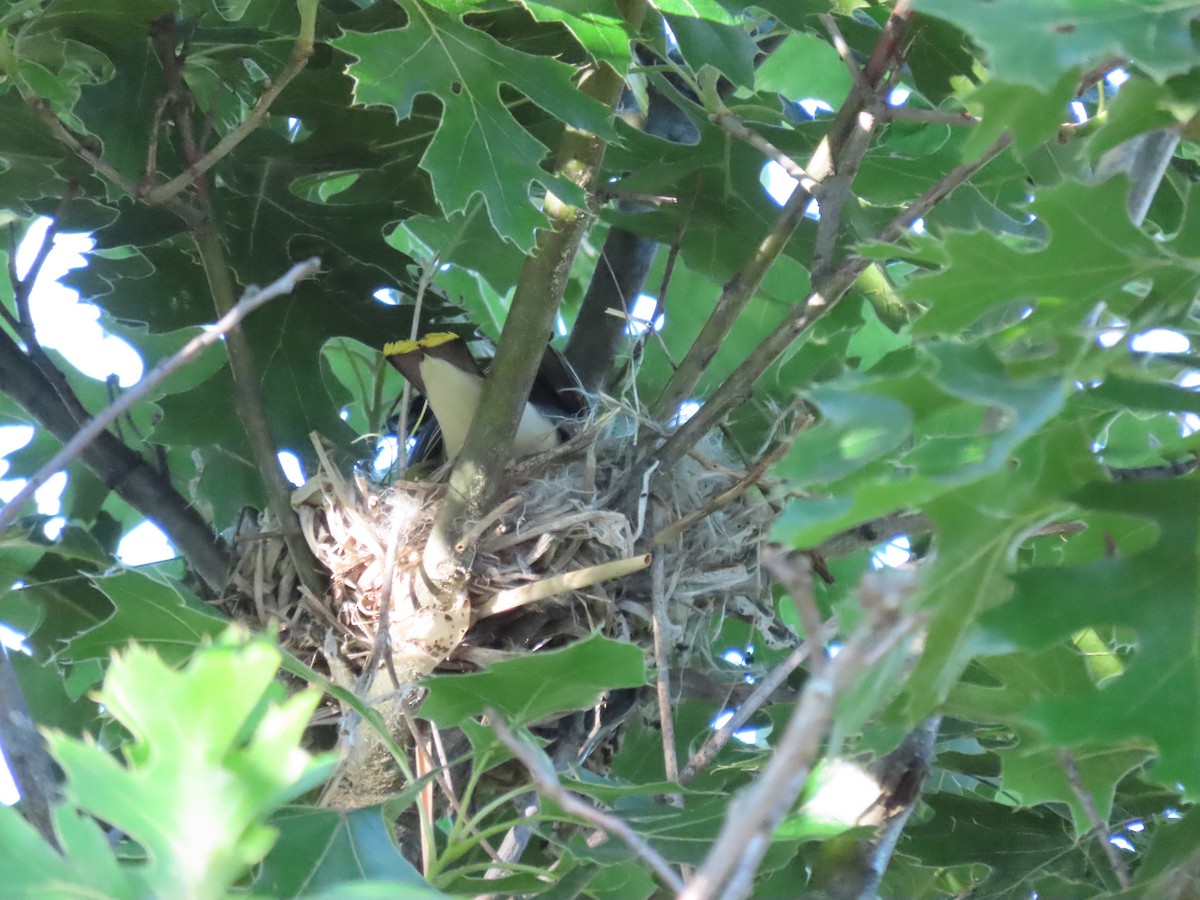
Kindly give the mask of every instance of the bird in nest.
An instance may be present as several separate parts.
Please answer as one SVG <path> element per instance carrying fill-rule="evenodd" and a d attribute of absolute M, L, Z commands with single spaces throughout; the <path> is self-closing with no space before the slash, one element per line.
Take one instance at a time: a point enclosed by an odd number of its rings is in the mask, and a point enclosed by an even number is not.
<path fill-rule="evenodd" d="M 435 458 L 441 453 L 452 462 L 463 448 L 470 425 L 480 401 L 485 373 L 462 337 L 452 332 L 434 332 L 416 340 L 400 340 L 385 344 L 383 355 L 423 397 L 433 420 L 418 407 L 410 420 L 420 423 L 413 432 L 407 462 L 411 464 Z M 514 442 L 514 452 L 519 456 L 542 452 L 554 448 L 568 438 L 567 425 L 586 412 L 588 404 L 577 377 L 561 353 L 547 345 L 530 395 L 523 410 Z"/>

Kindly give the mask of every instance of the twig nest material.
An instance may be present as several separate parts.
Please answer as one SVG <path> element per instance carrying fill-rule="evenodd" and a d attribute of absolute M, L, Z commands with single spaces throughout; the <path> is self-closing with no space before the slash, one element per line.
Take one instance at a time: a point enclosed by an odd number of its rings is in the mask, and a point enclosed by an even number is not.
<path fill-rule="evenodd" d="M 774 514 L 765 497 L 769 489 L 710 445 L 699 450 L 668 471 L 655 471 L 645 480 L 630 478 L 639 452 L 631 427 L 615 429 L 611 416 L 552 453 L 519 461 L 510 471 L 509 494 L 464 537 L 474 549 L 473 564 L 452 609 L 421 609 L 414 599 L 421 558 L 446 488 L 439 482 L 396 481 L 386 484 L 341 474 L 318 439 L 319 472 L 292 497 L 307 542 L 331 576 L 327 596 L 315 597 L 297 584 L 277 529 L 263 515 L 236 542 L 241 552 L 227 609 L 236 617 L 279 628 L 281 643 L 306 663 L 377 707 L 390 734 L 405 744 L 408 691 L 395 692 L 390 677 L 377 677 L 383 648 L 389 649 L 399 682 L 407 685 L 426 674 L 475 670 L 505 658 L 558 647 L 598 631 L 637 644 L 654 665 L 653 613 L 656 589 L 667 610 L 664 665 L 685 666 L 696 651 L 710 668 L 712 635 L 726 614 L 749 622 L 756 628 L 754 642 L 794 645 L 796 635 L 775 620 L 769 580 L 760 569 L 760 551 Z M 399 788 L 387 747 L 332 702 L 319 711 L 313 725 L 339 724 L 347 755 L 323 802 L 342 809 L 380 802 Z M 652 555 L 662 562 L 661 580 L 648 571 Z M 386 620 L 388 641 L 377 639 Z"/>
<path fill-rule="evenodd" d="M 294 498 L 308 545 L 332 575 L 322 626 L 336 631 L 339 654 L 355 675 L 366 664 L 376 640 L 385 595 L 391 595 L 388 622 L 392 650 L 413 674 L 473 669 L 507 656 L 558 646 L 597 630 L 651 647 L 649 552 L 664 555 L 668 609 L 675 632 L 671 637 L 677 656 L 708 643 L 703 638 L 715 611 L 752 621 L 771 643 L 792 637 L 775 623 L 768 582 L 759 570 L 759 548 L 772 515 L 767 503 L 745 491 L 716 507 L 712 502 L 738 483 L 745 473 L 700 452 L 667 473 L 654 473 L 648 497 L 627 482 L 636 450 L 630 439 L 594 425 L 587 441 L 574 441 L 562 452 L 517 465 L 509 495 L 465 539 L 475 542 L 474 564 L 456 609 L 421 610 L 414 601 L 413 582 L 445 488 L 443 484 L 405 481 L 385 485 L 341 476 L 320 447 L 321 470 Z M 708 509 L 678 537 L 655 547 L 651 521 L 666 525 Z M 395 542 L 391 591 L 385 591 L 389 543 Z"/>

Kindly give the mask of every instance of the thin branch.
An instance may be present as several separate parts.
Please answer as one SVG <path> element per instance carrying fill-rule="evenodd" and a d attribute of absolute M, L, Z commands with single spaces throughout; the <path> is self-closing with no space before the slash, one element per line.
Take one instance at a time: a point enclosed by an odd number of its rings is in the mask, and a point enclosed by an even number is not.
<path fill-rule="evenodd" d="M 922 788 L 927 777 L 942 716 L 938 715 L 927 719 L 909 734 L 896 749 L 871 765 L 870 771 L 884 790 L 877 802 L 884 820 L 871 838 L 862 842 L 862 853 L 852 853 L 849 871 L 842 865 L 835 864 L 839 870 L 836 881 L 840 896 L 857 900 L 875 900 L 877 892 L 905 826 L 918 805 Z"/>
<path fill-rule="evenodd" d="M 29 93 L 18 80 L 14 78 L 14 83 L 36 116 L 46 123 L 56 138 L 92 167 L 98 173 L 106 178 L 131 197 L 136 195 L 136 184 L 126 178 L 107 162 L 92 151 L 74 136 L 50 108 L 45 100 Z"/>
<path fill-rule="evenodd" d="M 898 536 L 930 531 L 933 527 L 932 521 L 924 514 L 902 511 L 874 519 L 832 536 L 818 546 L 815 550 L 824 558 L 835 558 L 847 556 L 862 549 L 884 543 Z"/>
<path fill-rule="evenodd" d="M 559 781 L 551 763 L 513 733 L 495 712 L 488 712 L 488 722 L 498 738 L 527 769 L 539 794 L 549 798 L 569 814 L 585 821 L 594 827 L 622 841 L 656 873 L 667 887 L 677 893 L 684 891 L 684 884 L 679 875 L 654 848 L 621 819 L 591 805 L 565 789 Z"/>
<path fill-rule="evenodd" d="M 248 314 L 273 299 L 292 291 L 298 281 L 311 277 L 319 270 L 320 260 L 314 257 L 296 265 L 283 276 L 265 288 L 250 292 L 208 330 L 195 337 L 171 357 L 157 365 L 136 384 L 90 420 L 44 465 L 30 477 L 24 486 L 0 511 L 0 531 L 9 526 L 17 519 L 21 508 L 45 482 L 77 457 L 110 425 L 145 397 L 168 377 L 190 362 L 206 347 L 216 342 Z"/>
<path fill-rule="evenodd" d="M 73 184 L 61 202 L 58 211 L 46 229 L 34 259 L 24 277 L 19 280 L 15 279 L 15 254 L 10 255 L 10 275 L 21 338 L 31 350 L 37 343 L 30 308 L 30 298 L 40 272 L 53 249 L 58 229 L 58 223 L 67 205 L 74 196 L 75 189 Z"/>
<path fill-rule="evenodd" d="M 759 133 L 742 122 L 724 103 L 720 103 L 716 110 L 708 116 L 711 121 L 732 137 L 749 145 L 777 164 L 805 190 L 811 195 L 818 189 L 819 181 L 793 159 Z"/>
<path fill-rule="evenodd" d="M 1131 875 L 1120 854 L 1120 850 L 1110 841 L 1110 834 L 1106 824 L 1100 816 L 1093 797 L 1083 784 L 1081 774 L 1073 756 L 1069 750 L 1063 750 L 1060 755 L 1060 759 L 1066 773 L 1069 785 L 1082 806 L 1091 826 L 1091 832 L 1099 842 L 1122 889 L 1128 889 L 1131 884 Z"/>
<path fill-rule="evenodd" d="M 652 536 L 651 543 L 656 546 L 665 544 L 675 539 L 694 524 L 706 518 L 735 500 L 760 481 L 769 467 L 787 454 L 800 429 L 796 429 L 791 436 L 756 461 L 734 485 L 706 502 L 702 507 L 691 512 L 663 527 Z"/>
<path fill-rule="evenodd" d="M 829 659 L 823 640 L 824 625 L 814 596 L 812 573 L 812 560 L 804 553 L 786 554 L 775 548 L 768 548 L 763 557 L 763 562 L 770 574 L 788 593 L 796 607 L 801 625 L 805 631 L 804 639 L 814 677 L 823 675 Z"/>
<path fill-rule="evenodd" d="M 735 323 L 802 220 L 812 195 L 801 182 L 796 188 L 768 233 L 759 244 L 751 258 L 724 287 L 707 321 L 661 392 L 653 408 L 654 417 L 665 421 L 674 415 L 680 404 L 694 393 L 695 387 Z M 874 50 L 865 75 L 871 90 L 852 89 L 804 170 L 816 184 L 823 184 L 829 176 L 841 171 L 844 164 L 843 156 L 855 133 L 861 130 L 860 114 L 879 105 L 877 90 L 889 65 L 898 52 L 898 40 L 904 29 L 893 27 L 893 20 L 909 16 L 907 0 L 899 0 Z M 706 102 L 712 112 L 718 112 L 716 90 L 706 92 Z M 712 419 L 704 430 L 716 423 Z"/>
<path fill-rule="evenodd" d="M 908 591 L 908 584 L 876 578 L 865 580 L 859 594 L 867 615 L 822 675 L 807 680 L 794 713 L 765 769 L 753 783 L 742 790 L 728 807 L 725 822 L 704 863 L 680 897 L 684 900 L 743 897 L 749 895 L 754 875 L 771 844 L 776 828 L 795 802 L 810 773 L 830 723 L 838 694 L 897 646 L 918 624 L 916 617 L 900 615 L 899 610 Z"/>
<path fill-rule="evenodd" d="M 228 581 L 230 560 L 223 542 L 191 503 L 176 490 L 168 478 L 110 432 L 104 431 L 82 454 L 82 460 L 103 483 L 132 507 L 160 526 L 170 541 L 212 590 L 219 593 Z M 39 425 L 66 444 L 91 417 L 56 368 L 57 379 L 52 378 L 30 358 L 6 332 L 0 330 L 0 390 L 20 404 Z"/>
<path fill-rule="evenodd" d="M 248 340 L 236 321 L 230 328 L 224 343 L 233 376 L 235 406 L 266 490 L 268 505 L 284 536 L 290 559 L 302 584 L 319 597 L 324 590 L 313 554 L 302 534 L 290 500 L 292 488 L 284 476 L 268 421 L 262 394 L 261 377 Z M 217 312 L 224 316 L 235 307 L 235 286 L 220 237 L 210 220 L 193 234 Z"/>
<path fill-rule="evenodd" d="M 242 329 L 236 325 L 229 330 L 224 344 L 233 378 L 235 406 L 265 490 L 268 506 L 283 533 L 290 560 L 302 585 L 316 596 L 324 590 L 315 558 L 301 532 L 298 519 L 290 503 L 291 489 L 282 469 L 268 419 L 262 393 L 261 375 L 251 346 Z M 193 127 L 194 99 L 183 77 L 183 56 L 176 51 L 176 19 L 168 14 L 154 21 L 151 27 L 151 37 L 162 67 L 165 92 L 171 106 L 182 159 L 189 166 L 195 166 L 202 156 Z M 224 316 L 236 304 L 236 287 L 213 213 L 207 181 L 202 175 L 194 182 L 202 219 L 191 231 L 217 313 Z"/>
<path fill-rule="evenodd" d="M 543 204 L 551 227 L 538 231 L 535 250 L 523 266 L 504 325 L 493 365 L 484 383 L 480 400 L 463 446 L 452 469 L 448 490 L 422 557 L 422 576 L 417 584 L 418 602 L 422 607 L 443 608 L 451 602 L 461 584 L 472 547 L 458 553 L 455 548 L 466 531 L 493 506 L 503 486 L 503 472 L 510 461 L 517 426 L 540 365 L 540 353 L 530 353 L 528 348 L 541 346 L 551 333 L 554 319 L 569 280 L 571 267 L 591 219 L 589 209 L 573 207 L 550 193 Z M 606 147 L 601 137 L 569 127 L 564 134 L 557 155 L 555 170 L 585 192 L 593 190 Z M 615 110 L 624 84 L 623 76 L 604 64 L 586 72 L 579 90 Z M 639 27 L 646 10 L 646 0 L 629 0 L 620 6 L 629 25 Z"/>
<path fill-rule="evenodd" d="M 7 762 L 20 797 L 22 815 L 41 835 L 48 844 L 61 851 L 53 820 L 53 809 L 61 798 L 54 772 L 54 765 L 31 715 L 7 647 L 0 643 L 0 759 Z"/>
<path fill-rule="evenodd" d="M 729 412 L 748 398 L 754 386 L 774 361 L 784 353 L 800 335 L 841 300 L 871 261 L 860 257 L 852 257 L 844 262 L 813 288 L 797 315 L 789 319 L 764 339 L 722 383 L 692 417 L 668 438 L 654 455 L 665 465 L 673 465 L 706 433 L 720 422 Z M 1003 151 L 1012 140 L 1006 133 L 977 161 L 954 168 L 897 216 L 879 235 L 877 242 L 893 243 L 918 219 Z"/>
<path fill-rule="evenodd" d="M 245 119 L 229 132 L 209 151 L 195 161 L 189 161 L 187 170 L 164 184 L 154 188 L 145 195 L 146 201 L 153 205 L 161 205 L 174 198 L 190 185 L 199 181 L 205 173 L 231 152 L 263 123 L 272 104 L 287 86 L 306 66 L 313 52 L 318 0 L 298 0 L 297 4 L 300 14 L 300 27 L 289 63 L 262 93 Z"/>
<path fill-rule="evenodd" d="M 831 14 L 825 13 L 819 15 L 819 19 L 829 33 L 834 47 L 847 69 L 852 80 L 859 89 L 867 93 L 872 92 L 872 86 L 867 80 L 865 75 L 855 61 L 851 50 L 835 20 Z"/>
<path fill-rule="evenodd" d="M 665 583 L 665 554 L 660 553 L 655 555 L 651 570 L 652 626 L 652 639 L 655 662 L 655 687 L 659 711 L 665 775 L 667 780 L 674 782 L 678 780 L 679 770 L 672 705 L 668 640 L 671 625 L 668 613 L 667 593 Z M 661 526 L 662 508 L 656 503 L 651 513 L 652 527 L 657 531 Z M 683 794 L 671 794 L 668 799 L 671 804 L 681 809 L 684 805 Z"/>
<path fill-rule="evenodd" d="M 680 773 L 677 783 L 684 785 L 692 780 L 715 759 L 720 751 L 753 714 L 765 704 L 786 681 L 789 676 L 808 658 L 809 650 L 807 644 L 796 648 L 780 663 L 758 682 L 753 691 L 719 730 L 710 736 L 701 748 L 694 753 Z"/>
<path fill-rule="evenodd" d="M 926 124 L 942 124 L 954 126 L 974 126 L 981 120 L 965 110 L 957 112 L 948 110 L 926 109 L 904 106 L 889 106 L 885 107 L 881 113 L 882 118 L 888 121 L 902 120 Z"/>

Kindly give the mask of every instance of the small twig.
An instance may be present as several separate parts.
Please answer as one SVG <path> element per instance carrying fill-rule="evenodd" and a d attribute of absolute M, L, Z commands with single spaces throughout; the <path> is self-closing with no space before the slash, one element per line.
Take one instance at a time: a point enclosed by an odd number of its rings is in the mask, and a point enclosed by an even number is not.
<path fill-rule="evenodd" d="M 726 284 L 708 319 L 662 390 L 653 408 L 654 418 L 665 421 L 675 414 L 681 402 L 689 397 L 736 321 L 782 252 L 804 216 L 812 194 L 799 184 L 750 259 Z M 865 77 L 870 89 L 865 92 L 855 87 L 834 117 L 828 132 L 812 155 L 805 169 L 812 179 L 823 184 L 830 175 L 844 170 L 844 156 L 857 131 L 861 130 L 860 115 L 881 105 L 876 92 L 884 87 L 884 75 L 900 53 L 899 42 L 911 14 L 908 0 L 898 0 L 865 68 Z M 701 434 L 706 433 L 722 416 L 707 421 Z M 709 105 L 716 102 L 710 91 Z"/>
<path fill-rule="evenodd" d="M 693 416 L 660 446 L 655 455 L 665 466 L 674 464 L 731 410 L 744 401 L 750 394 L 754 385 L 773 362 L 787 350 L 799 336 L 841 300 L 871 261 L 861 257 L 851 257 L 813 287 L 797 315 L 791 317 L 764 339 L 722 383 Z M 928 189 L 885 227 L 876 240 L 882 243 L 894 243 L 911 225 L 1003 151 L 1011 142 L 1011 135 L 1005 134 L 990 147 L 979 160 L 955 167 Z"/>
<path fill-rule="evenodd" d="M 265 288 L 249 293 L 208 330 L 194 338 L 171 357 L 156 366 L 135 385 L 89 421 L 43 466 L 27 481 L 25 485 L 0 512 L 0 531 L 15 521 L 22 506 L 31 499 L 38 488 L 74 459 L 111 424 L 145 397 L 168 377 L 193 360 L 203 349 L 217 341 L 251 312 L 269 301 L 292 291 L 298 282 L 312 276 L 319 270 L 320 260 L 314 257 L 292 267 L 286 274 Z"/>
<path fill-rule="evenodd" d="M 866 616 L 822 675 L 807 680 L 795 710 L 765 769 L 753 783 L 741 791 L 729 806 L 725 822 L 704 863 L 681 896 L 681 900 L 704 900 L 747 896 L 755 873 L 769 847 L 778 824 L 791 808 L 807 780 L 832 717 L 837 695 L 891 650 L 918 625 L 917 617 L 898 614 L 909 585 L 902 582 L 888 584 L 877 578 L 864 583 L 861 593 Z"/>
<path fill-rule="evenodd" d="M 668 642 L 670 624 L 664 574 L 665 554 L 656 554 L 651 569 L 652 616 L 652 634 L 655 663 L 655 677 L 656 695 L 659 709 L 665 776 L 668 781 L 676 782 L 679 776 L 671 693 Z M 682 794 L 673 794 L 668 796 L 668 803 L 683 809 L 684 803 Z M 652 527 L 658 528 L 662 516 L 662 509 L 656 505 L 652 515 Z"/>
<path fill-rule="evenodd" d="M 12 280 L 17 319 L 20 329 L 20 336 L 30 349 L 37 344 L 30 308 L 30 297 L 40 273 L 54 246 L 58 230 L 58 222 L 65 207 L 73 197 L 74 191 L 73 186 L 60 204 L 59 210 L 46 229 L 36 255 L 24 277 L 19 280 Z M 10 258 L 10 277 L 15 275 L 15 253 Z"/>
<path fill-rule="evenodd" d="M 677 893 L 684 891 L 684 884 L 679 875 L 654 848 L 621 819 L 591 805 L 563 788 L 549 760 L 518 738 L 503 722 L 496 712 L 488 712 L 488 722 L 498 738 L 528 770 L 539 794 L 551 799 L 567 813 L 585 821 L 597 829 L 622 841 L 640 858 L 650 866 L 668 888 Z"/>
<path fill-rule="evenodd" d="M 818 189 L 820 182 L 793 159 L 756 131 L 747 126 L 728 108 L 722 104 L 708 117 L 711 121 L 732 137 L 749 145 L 783 168 L 786 173 L 798 182 L 800 188 L 812 195 Z"/>
<path fill-rule="evenodd" d="M 1069 784 L 1082 806 L 1091 826 L 1091 832 L 1100 843 L 1121 888 L 1126 890 L 1131 884 L 1131 875 L 1120 854 L 1120 850 L 1110 841 L 1110 833 L 1105 822 L 1101 818 L 1092 795 L 1083 784 L 1081 774 L 1073 756 L 1069 750 L 1063 749 L 1060 755 L 1060 759 L 1066 773 Z"/>
<path fill-rule="evenodd" d="M 245 119 L 223 137 L 213 148 L 198 159 L 189 162 L 187 170 L 164 184 L 150 190 L 144 197 L 151 204 L 162 204 L 171 200 L 198 180 L 210 169 L 242 143 L 267 117 L 270 107 L 286 87 L 305 67 L 313 52 L 318 0 L 298 0 L 297 5 L 300 12 L 300 27 L 289 62 L 282 72 L 268 84 Z"/>
<path fill-rule="evenodd" d="M 776 581 L 782 585 L 792 599 L 796 607 L 801 625 L 805 632 L 804 638 L 814 676 L 823 675 L 829 659 L 822 639 L 824 628 L 820 612 L 814 596 L 811 559 L 804 553 L 786 554 L 774 547 L 766 549 L 763 555 L 763 563 Z"/>
<path fill-rule="evenodd" d="M 51 109 L 44 99 L 28 92 L 27 87 L 14 77 L 13 82 L 21 93 L 23 98 L 37 117 L 46 123 L 56 138 L 92 167 L 98 173 L 102 175 L 131 197 L 137 194 L 137 186 L 77 139 Z"/>
<path fill-rule="evenodd" d="M 146 158 L 143 169 L 142 175 L 138 184 L 138 192 L 135 196 L 139 199 L 144 199 L 149 190 L 153 187 L 154 179 L 157 172 L 157 160 L 159 136 L 162 125 L 162 120 L 171 99 L 170 94 L 164 94 L 157 103 L 149 134 Z"/>
<path fill-rule="evenodd" d="M 476 620 L 507 612 L 533 602 L 571 591 L 582 589 L 598 583 L 627 575 L 647 568 L 653 560 L 650 553 L 583 568 L 542 579 L 519 587 L 499 592 L 475 608 L 474 616 Z"/>
<path fill-rule="evenodd" d="M 490 551 L 504 550 L 527 542 L 544 534 L 564 532 L 578 525 L 585 524 L 595 519 L 600 512 L 594 508 L 564 515 L 561 510 L 555 511 L 550 517 L 530 523 L 511 533 L 490 537 L 484 543 L 485 548 Z M 470 542 L 460 541 L 466 550 Z"/>
<path fill-rule="evenodd" d="M 860 91 L 869 94 L 873 91 L 872 85 L 868 83 L 865 75 L 854 60 L 852 52 L 840 29 L 831 14 L 820 14 L 819 19 L 830 35 L 834 48 L 845 65 L 853 81 Z"/>
<path fill-rule="evenodd" d="M 902 120 L 928 124 L 942 124 L 954 126 L 973 126 L 978 124 L 981 120 L 967 111 L 955 111 L 932 109 L 925 109 L 906 106 L 894 106 L 888 105 L 883 110 L 881 114 L 886 121 Z"/>
<path fill-rule="evenodd" d="M 456 552 L 462 552 L 471 544 L 478 540 L 486 530 L 518 505 L 524 499 L 519 495 L 514 495 L 506 500 L 480 519 L 471 529 L 464 533 L 455 547 Z"/>
<path fill-rule="evenodd" d="M 688 761 L 680 773 L 678 783 L 685 785 L 710 764 L 724 747 L 758 709 L 763 706 L 785 682 L 792 672 L 801 665 L 809 655 L 808 644 L 796 648 L 780 663 L 756 684 L 754 691 L 745 700 L 719 730 L 712 734 Z"/>
<path fill-rule="evenodd" d="M 416 289 L 410 329 L 409 340 L 415 342 L 418 338 L 425 295 L 439 266 L 439 255 L 436 253 L 422 264 Z M 399 418 L 396 432 L 398 444 L 397 468 L 402 471 L 407 469 L 409 464 L 407 448 L 410 436 L 408 418 L 412 402 L 412 384 L 405 378 L 401 394 Z M 460 547 L 456 545 L 456 552 L 463 552 L 469 543 L 465 535 L 459 541 Z M 414 434 L 420 427 L 420 421 L 413 425 Z"/>
<path fill-rule="evenodd" d="M 651 545 L 660 546 L 674 540 L 694 524 L 706 518 L 735 500 L 756 484 L 770 466 L 785 454 L 772 451 L 756 463 L 731 487 L 711 499 L 701 507 L 670 523 L 652 536 Z"/>
<path fill-rule="evenodd" d="M 1127 59 L 1120 57 L 1111 57 L 1083 75 L 1078 86 L 1076 96 L 1081 96 L 1115 70 L 1126 65 Z"/>

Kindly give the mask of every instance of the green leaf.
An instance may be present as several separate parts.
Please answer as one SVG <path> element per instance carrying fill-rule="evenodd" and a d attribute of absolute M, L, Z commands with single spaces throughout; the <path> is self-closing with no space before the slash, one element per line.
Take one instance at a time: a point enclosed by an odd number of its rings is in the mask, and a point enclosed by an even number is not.
<path fill-rule="evenodd" d="M 733 13 L 719 0 L 663 0 L 655 3 L 655 7 L 665 14 L 707 20 L 722 24 L 731 25 L 739 22 L 739 16 Z"/>
<path fill-rule="evenodd" d="M 836 109 L 843 103 L 853 83 L 844 63 L 830 44 L 811 34 L 801 32 L 788 35 L 757 69 L 755 80 L 756 90 L 776 91 L 793 101 L 809 98 L 820 99 Z"/>
<path fill-rule="evenodd" d="M 587 0 L 522 0 L 522 4 L 540 22 L 555 21 L 563 23 L 583 48 L 587 50 L 595 60 L 606 62 L 618 72 L 625 72 L 631 61 L 630 40 L 632 36 L 624 18 L 615 5 L 607 6 Z"/>
<path fill-rule="evenodd" d="M 442 727 L 450 727 L 489 708 L 499 711 L 510 722 L 532 722 L 551 713 L 590 708 L 606 692 L 613 689 L 639 687 L 647 682 L 642 652 L 634 645 L 593 635 L 561 649 L 523 656 L 494 664 L 482 673 L 432 677 L 424 682 L 428 695 L 420 708 L 421 715 Z"/>
<path fill-rule="evenodd" d="M 71 802 L 127 834 L 147 855 L 145 862 L 128 870 L 142 885 L 141 893 L 159 896 L 221 897 L 271 846 L 275 835 L 261 822 L 271 810 L 313 787 L 331 771 L 332 759 L 314 760 L 298 746 L 319 694 L 307 691 L 281 703 L 268 698 L 279 662 L 278 652 L 260 640 L 239 647 L 226 643 L 199 652 L 183 672 L 173 671 L 148 650 L 134 649 L 113 661 L 99 698 L 111 715 L 131 732 L 134 742 L 123 749 L 124 765 L 96 745 L 54 734 L 50 747 L 67 775 L 67 795 Z"/>
<path fill-rule="evenodd" d="M 1031 251 L 1019 249 L 987 232 L 949 233 L 944 244 L 951 263 L 939 273 L 914 279 L 904 292 L 906 298 L 931 304 L 929 311 L 912 326 L 916 335 L 957 333 L 975 322 L 984 312 L 1004 302 L 1021 300 L 1031 304 L 1040 298 L 1064 304 L 1078 322 L 1091 310 L 1091 301 L 1117 290 L 1136 278 L 1151 278 L 1171 265 L 1158 245 L 1132 224 L 1124 206 L 1129 184 L 1123 179 L 1114 179 L 1094 187 L 1068 181 L 1040 193 L 1030 207 L 1050 233 L 1045 247 Z"/>
<path fill-rule="evenodd" d="M 277 897 L 311 896 L 314 891 L 331 890 L 348 883 L 372 880 L 387 881 L 424 890 L 427 896 L 439 896 L 401 854 L 393 839 L 389 824 L 378 807 L 341 811 L 298 806 L 284 809 L 271 818 L 270 824 L 279 830 L 279 839 L 262 864 L 255 882 L 255 891 Z"/>
<path fill-rule="evenodd" d="M 757 45 L 740 25 L 727 25 L 690 16 L 680 16 L 667 13 L 666 17 L 676 38 L 680 53 L 695 72 L 705 65 L 712 66 L 739 86 L 751 87 L 755 82 L 754 61 Z"/>
<path fill-rule="evenodd" d="M 435 94 L 443 104 L 443 115 L 435 137 L 422 158 L 422 166 L 430 173 L 438 201 L 447 215 L 464 210 L 476 194 L 483 194 L 491 221 L 500 234 L 527 251 L 533 247 L 533 231 L 546 221 L 530 202 L 529 186 L 535 182 L 574 205 L 584 205 L 580 192 L 561 179 L 550 177 L 539 167 L 547 148 L 519 124 L 502 100 L 499 87 L 505 83 L 568 124 L 609 139 L 614 135 L 604 106 L 577 93 L 571 83 L 572 69 L 564 63 L 515 51 L 456 18 L 412 0 L 401 3 L 410 18 L 406 28 L 371 34 L 348 32 L 332 43 L 357 57 L 348 70 L 355 80 L 355 102 L 391 106 L 400 119 L 412 115 L 414 98 L 423 93 Z"/>
<path fill-rule="evenodd" d="M 164 660 L 180 663 L 189 657 L 203 639 L 213 637 L 226 629 L 228 622 L 175 580 L 149 570 L 128 570 L 118 574 L 94 578 L 92 583 L 113 602 L 114 613 L 102 623 L 84 632 L 70 641 L 66 655 L 75 660 L 101 658 L 133 641 L 153 647 Z"/>
<path fill-rule="evenodd" d="M 970 486 L 947 493 L 923 508 L 937 526 L 937 554 L 921 585 L 920 601 L 930 614 L 924 650 L 906 687 L 908 720 L 916 720 L 949 692 L 971 659 L 981 648 L 969 639 L 981 612 L 1001 604 L 1013 591 L 1008 576 L 1015 547 L 1030 529 L 1062 508 L 1065 495 L 1095 475 L 1096 469 L 1078 428 L 1064 427 L 1045 431 L 1021 447 L 1012 466 Z"/>
<path fill-rule="evenodd" d="M 821 412 L 821 423 L 802 432 L 784 461 L 777 467 L 780 473 L 804 485 L 820 484 L 836 480 L 897 448 L 909 439 L 912 429 L 912 414 L 904 404 L 888 397 L 824 386 L 812 392 L 811 399 Z"/>
<path fill-rule="evenodd" d="M 1057 135 L 1061 128 L 1070 102 L 1076 95 L 1079 75 L 1072 69 L 1047 90 L 1039 90 L 1026 85 L 994 80 L 986 82 L 963 101 L 981 120 L 963 147 L 963 156 L 967 159 L 979 158 L 1006 130 L 1012 134 L 1018 152 L 1026 153 Z"/>
<path fill-rule="evenodd" d="M 1018 810 L 992 803 L 955 797 L 942 793 L 925 799 L 933 814 L 929 820 L 908 826 L 905 830 L 904 853 L 916 856 L 924 865 L 947 866 L 969 863 L 984 863 L 989 869 L 988 875 L 975 881 L 982 886 L 971 893 L 982 898 L 1027 898 L 1032 890 L 1045 897 L 1063 897 L 1063 893 L 1054 893 L 1053 884 L 1062 876 L 1081 881 L 1088 880 L 1097 869 L 1110 870 L 1094 840 L 1079 847 L 1059 816 L 1044 810 Z"/>
<path fill-rule="evenodd" d="M 1127 2 L 1064 0 L 993 0 L 989 2 L 963 3 L 958 0 L 918 0 L 917 10 L 955 22 L 987 51 L 992 69 L 1000 79 L 1049 88 L 1063 72 L 1077 67 L 1089 68 L 1113 57 L 1124 58 L 1162 80 L 1187 70 L 1195 64 L 1197 48 L 1190 29 L 1195 12 L 1192 4 L 1178 0 L 1131 0 Z"/>
<path fill-rule="evenodd" d="M 23 819 L 16 806 L 0 806 L 0 870 L 4 876 L 5 895 L 18 900 L 58 896 L 96 896 L 118 900 L 133 900 L 144 895 L 144 890 L 132 872 L 119 868 L 104 831 L 94 819 L 64 808 L 57 809 L 54 819 L 56 830 L 65 852 L 60 855 Z"/>
<path fill-rule="evenodd" d="M 982 619 L 985 628 L 1021 646 L 1037 649 L 1088 626 L 1124 626 L 1136 630 L 1139 645 L 1126 673 L 1108 681 L 1103 691 L 1082 696 L 1075 692 L 1031 703 L 1026 713 L 1052 743 L 1064 745 L 1144 738 L 1154 739 L 1160 754 L 1150 774 L 1159 784 L 1180 784 L 1188 797 L 1200 796 L 1200 749 L 1191 726 L 1200 707 L 1196 643 L 1200 628 L 1195 599 L 1199 583 L 1196 557 L 1197 521 L 1189 511 L 1200 501 L 1200 486 L 1191 481 L 1091 485 L 1074 496 L 1087 509 L 1140 516 L 1158 526 L 1158 539 L 1152 546 L 1126 556 L 1118 555 L 1062 568 L 1035 567 L 1017 575 L 1014 598 Z"/>

